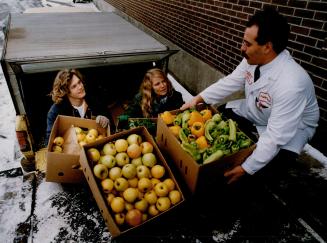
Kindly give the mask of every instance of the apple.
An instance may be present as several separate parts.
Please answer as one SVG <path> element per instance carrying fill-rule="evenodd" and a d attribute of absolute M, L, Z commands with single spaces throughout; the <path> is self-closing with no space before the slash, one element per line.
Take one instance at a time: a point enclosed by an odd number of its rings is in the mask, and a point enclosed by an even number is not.
<path fill-rule="evenodd" d="M 120 152 L 116 154 L 115 159 L 116 157 L 116 162 L 118 166 L 122 167 L 127 164 L 128 164 L 130 159 L 129 158 L 128 154 L 125 152 Z"/>
<path fill-rule="evenodd" d="M 114 167 L 110 169 L 109 172 L 109 178 L 113 180 L 117 180 L 116 179 L 121 177 L 122 175 L 122 171 L 120 167 Z"/>
<path fill-rule="evenodd" d="M 143 198 L 138 201 L 134 203 L 134 207 L 142 212 L 146 212 L 148 208 L 148 202 Z"/>
<path fill-rule="evenodd" d="M 88 130 L 87 135 L 90 134 L 92 134 L 95 138 L 99 135 L 97 130 L 93 128 L 92 128 Z"/>
<path fill-rule="evenodd" d="M 136 167 L 140 165 L 142 165 L 142 157 L 137 157 L 139 158 L 135 158 L 131 160 L 131 163 L 135 165 Z"/>
<path fill-rule="evenodd" d="M 109 169 L 115 166 L 116 164 L 116 158 L 114 156 L 110 155 L 102 155 L 104 156 L 100 156 L 100 158 L 98 162 L 99 163 L 103 164 Z"/>
<path fill-rule="evenodd" d="M 129 188 L 126 189 L 123 193 L 123 197 L 127 202 L 132 203 L 137 199 L 139 194 L 138 189 L 129 187 Z"/>
<path fill-rule="evenodd" d="M 116 224 L 119 225 L 123 225 L 125 221 L 125 217 L 124 213 L 116 213 L 114 217 L 115 219 Z"/>
<path fill-rule="evenodd" d="M 82 134 L 83 133 L 84 134 L 83 130 L 79 127 L 74 127 L 75 132 L 78 136 L 78 134 Z"/>
<path fill-rule="evenodd" d="M 117 153 L 115 145 L 113 143 L 109 142 L 110 143 L 107 143 L 104 145 L 102 150 L 103 154 L 108 155 L 113 155 L 113 156 Z"/>
<path fill-rule="evenodd" d="M 88 143 L 85 141 L 81 141 L 80 140 L 79 145 L 82 147 Z"/>
<path fill-rule="evenodd" d="M 52 151 L 58 153 L 62 153 L 63 151 L 62 147 L 58 146 L 59 145 L 55 145 L 52 147 Z"/>
<path fill-rule="evenodd" d="M 143 154 L 142 159 L 142 161 L 143 165 L 144 165 L 151 168 L 152 167 L 157 163 L 156 156 L 152 153 L 145 153 L 147 154 Z"/>
<path fill-rule="evenodd" d="M 115 196 L 113 193 L 109 193 L 106 198 L 108 204 L 110 205 L 110 204 L 112 200 Z"/>
<path fill-rule="evenodd" d="M 144 165 L 140 165 L 136 167 L 136 174 L 139 179 L 144 178 L 142 177 L 149 178 L 150 178 L 151 173 L 149 168 Z"/>
<path fill-rule="evenodd" d="M 177 190 L 173 190 L 169 192 L 169 198 L 172 204 L 174 205 L 181 201 L 181 195 L 179 191 Z"/>
<path fill-rule="evenodd" d="M 125 191 L 128 187 L 128 185 L 129 185 L 127 180 L 125 178 L 121 177 L 119 178 L 117 178 L 114 182 L 114 186 L 117 191 L 121 192 Z"/>
<path fill-rule="evenodd" d="M 102 188 L 105 193 L 110 193 L 114 187 L 114 183 L 113 180 L 112 180 L 108 178 L 107 178 L 103 180 L 102 179 L 101 184 Z"/>
<path fill-rule="evenodd" d="M 152 188 L 152 184 L 150 179 L 145 177 L 144 177 L 140 179 L 139 178 L 138 185 L 138 190 L 143 193 L 144 193 L 151 190 Z"/>
<path fill-rule="evenodd" d="M 57 138 L 56 136 L 53 142 L 55 145 L 62 146 L 64 142 L 64 141 L 63 137 L 59 136 Z"/>
<path fill-rule="evenodd" d="M 136 175 L 137 174 L 136 167 L 134 164 L 127 164 L 123 166 L 122 170 L 122 174 L 125 178 L 130 179 L 134 178 Z"/>
<path fill-rule="evenodd" d="M 113 212 L 118 213 L 122 213 L 125 208 L 125 202 L 123 198 L 121 197 L 114 197 L 111 202 L 110 205 L 110 206 L 113 211 Z"/>
<path fill-rule="evenodd" d="M 156 207 L 158 210 L 162 212 L 165 211 L 170 208 L 171 204 L 171 202 L 169 198 L 167 197 L 159 197 L 156 203 Z"/>
<path fill-rule="evenodd" d="M 126 219 L 127 224 L 133 227 L 137 226 L 142 223 L 142 214 L 140 210 L 136 209 L 132 209 L 127 212 L 125 216 L 125 221 Z"/>
<path fill-rule="evenodd" d="M 148 214 L 144 213 L 142 215 L 142 222 L 145 222 L 148 218 Z"/>
<path fill-rule="evenodd" d="M 128 142 L 124 139 L 119 139 L 115 141 L 115 147 L 117 152 L 125 152 L 127 150 L 128 146 Z"/>
<path fill-rule="evenodd" d="M 96 164 L 93 169 L 94 175 L 98 178 L 102 180 L 105 180 L 103 179 L 107 178 L 108 174 L 108 170 L 106 166 L 102 164 Z"/>
<path fill-rule="evenodd" d="M 85 141 L 86 137 L 86 134 L 82 133 L 80 133 L 76 135 L 77 139 L 78 142 Z"/>
<path fill-rule="evenodd" d="M 141 147 L 137 144 L 134 143 L 134 144 L 129 145 L 127 149 L 127 153 L 130 158 L 133 159 L 140 157 L 142 152 Z"/>
<path fill-rule="evenodd" d="M 169 192 L 168 189 L 167 185 L 165 183 L 161 182 L 159 182 L 159 183 L 155 185 L 154 190 L 156 192 L 157 196 L 162 197 L 163 197 L 167 196 Z"/>
<path fill-rule="evenodd" d="M 87 150 L 87 157 L 93 162 L 97 162 L 100 158 L 100 151 L 99 153 L 98 149 L 94 148 L 91 148 Z"/>
<path fill-rule="evenodd" d="M 97 136 L 96 139 L 97 140 L 103 139 L 104 137 L 105 136 L 101 134 Z"/>
<path fill-rule="evenodd" d="M 156 205 L 150 205 L 148 209 L 148 211 L 149 215 L 154 216 L 158 215 L 159 213 L 158 208 L 157 210 Z"/>
<path fill-rule="evenodd" d="M 144 141 L 146 142 L 142 142 L 140 145 L 140 146 L 142 150 L 142 154 L 151 153 L 153 152 L 153 146 L 150 142 Z"/>
<path fill-rule="evenodd" d="M 91 143 L 96 141 L 96 136 L 94 134 L 90 133 L 88 133 L 85 138 L 85 140 L 87 143 Z"/>
<path fill-rule="evenodd" d="M 131 179 L 128 179 L 129 187 L 137 188 L 138 186 L 138 179 L 139 178 L 135 177 Z"/>
<path fill-rule="evenodd" d="M 166 178 L 163 182 L 164 183 L 167 185 L 168 189 L 169 192 L 175 189 L 175 185 L 174 181 L 170 178 Z"/>
<path fill-rule="evenodd" d="M 140 135 L 136 134 L 131 134 L 127 137 L 127 141 L 129 145 L 134 144 L 140 145 L 142 141 L 142 137 Z"/>
<path fill-rule="evenodd" d="M 154 165 L 151 169 L 151 173 L 152 177 L 159 179 L 163 177 L 165 173 L 165 169 L 164 166 L 160 165 L 156 164 L 158 165 Z"/>
<path fill-rule="evenodd" d="M 158 198 L 154 190 L 151 190 L 147 192 L 144 195 L 144 199 L 151 205 L 155 204 Z"/>
<path fill-rule="evenodd" d="M 155 185 L 159 183 L 160 182 L 162 182 L 158 179 L 156 178 L 151 178 L 151 182 L 153 186 L 154 189 Z"/>

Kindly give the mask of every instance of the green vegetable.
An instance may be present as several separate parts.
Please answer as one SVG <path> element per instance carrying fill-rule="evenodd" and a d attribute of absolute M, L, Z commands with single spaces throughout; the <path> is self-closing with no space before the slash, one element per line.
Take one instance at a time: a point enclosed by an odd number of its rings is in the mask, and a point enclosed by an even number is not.
<path fill-rule="evenodd" d="M 222 119 L 221 115 L 218 113 L 216 113 L 216 115 L 215 113 L 211 119 L 217 123 L 219 123 Z"/>
<path fill-rule="evenodd" d="M 218 150 L 216 151 L 205 159 L 203 162 L 203 164 L 206 164 L 217 160 L 223 157 L 224 155 L 223 151 L 222 150 Z"/>
<path fill-rule="evenodd" d="M 245 148 L 250 146 L 252 142 L 251 141 L 248 137 L 247 139 L 243 140 L 239 140 L 239 147 L 241 148 Z"/>
<path fill-rule="evenodd" d="M 229 136 L 227 135 L 220 135 L 218 138 L 218 143 L 223 144 L 224 144 L 229 140 Z"/>
<path fill-rule="evenodd" d="M 230 141 L 234 141 L 235 143 L 236 139 L 236 127 L 235 123 L 232 119 L 228 119 L 229 131 L 229 139 Z"/>
<path fill-rule="evenodd" d="M 216 125 L 216 123 L 211 119 L 210 119 L 206 121 L 205 124 L 205 135 L 206 139 L 210 142 L 211 142 L 215 139 L 211 136 L 211 131 L 215 129 Z"/>
<path fill-rule="evenodd" d="M 240 148 L 238 144 L 233 144 L 231 147 L 232 154 L 233 153 L 238 152 Z"/>
<path fill-rule="evenodd" d="M 188 127 L 188 123 L 187 123 L 190 118 L 191 114 L 189 110 L 185 110 L 182 114 L 182 128 L 186 128 Z"/>
<path fill-rule="evenodd" d="M 194 144 L 186 143 L 188 142 L 183 142 L 181 146 L 183 149 L 185 151 L 191 155 L 196 161 L 200 161 L 201 159 L 201 155 L 197 148 L 197 145 L 193 143 Z"/>
<path fill-rule="evenodd" d="M 188 143 L 188 136 L 189 132 L 187 128 L 181 128 L 179 131 L 179 137 L 182 143 Z"/>
<path fill-rule="evenodd" d="M 173 122 L 175 126 L 176 125 L 181 126 L 182 124 L 182 117 L 183 113 L 179 113 L 175 118 Z"/>

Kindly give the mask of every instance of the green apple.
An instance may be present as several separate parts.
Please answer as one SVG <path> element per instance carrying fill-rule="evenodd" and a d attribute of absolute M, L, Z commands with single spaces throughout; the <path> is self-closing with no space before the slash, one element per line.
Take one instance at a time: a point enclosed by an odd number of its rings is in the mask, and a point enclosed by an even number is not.
<path fill-rule="evenodd" d="M 133 164 L 127 164 L 123 166 L 122 171 L 123 176 L 128 179 L 131 179 L 135 177 L 137 173 L 136 168 L 137 167 Z"/>
<path fill-rule="evenodd" d="M 102 188 L 105 193 L 110 193 L 114 187 L 114 183 L 113 180 L 109 179 L 111 178 L 107 178 L 103 180 L 102 179 L 101 184 Z"/>
<path fill-rule="evenodd" d="M 167 197 L 159 197 L 156 203 L 156 208 L 161 212 L 165 211 L 169 209 L 171 205 L 171 202 L 169 198 Z"/>
<path fill-rule="evenodd" d="M 122 167 L 127 164 L 129 163 L 130 159 L 127 153 L 125 152 L 120 152 L 116 154 L 115 159 L 116 157 L 116 162 L 118 166 Z"/>
<path fill-rule="evenodd" d="M 142 154 L 151 153 L 153 152 L 153 146 L 150 142 L 146 141 L 144 143 L 143 141 L 140 145 L 140 146 L 142 150 Z"/>
<path fill-rule="evenodd" d="M 84 133 L 82 129 L 79 127 L 74 127 L 74 128 L 76 135 L 79 134 Z"/>
<path fill-rule="evenodd" d="M 134 143 L 134 144 L 129 145 L 127 149 L 127 153 L 130 158 L 133 159 L 140 157 L 142 152 L 141 147 L 137 144 Z"/>
<path fill-rule="evenodd" d="M 134 207 L 142 212 L 146 212 L 148 208 L 148 204 L 149 205 L 147 201 L 143 198 L 138 201 L 134 203 Z"/>
<path fill-rule="evenodd" d="M 147 154 L 143 154 L 142 159 L 142 161 L 143 165 L 144 165 L 151 168 L 152 167 L 157 163 L 156 156 L 152 153 L 145 153 Z"/>
<path fill-rule="evenodd" d="M 130 187 L 126 189 L 123 193 L 123 197 L 127 202 L 132 203 L 137 199 L 139 194 L 138 189 Z"/>
<path fill-rule="evenodd" d="M 100 158 L 100 153 L 98 149 L 95 148 L 91 148 L 87 150 L 87 155 L 88 159 L 92 161 L 93 162 L 97 162 Z"/>
<path fill-rule="evenodd" d="M 98 162 L 99 163 L 104 164 L 109 169 L 115 166 L 116 164 L 116 159 L 113 155 L 109 155 L 105 154 L 107 155 L 100 156 L 100 158 Z"/>
<path fill-rule="evenodd" d="M 151 169 L 151 173 L 152 177 L 159 179 L 163 177 L 165 174 L 165 170 L 164 166 L 157 164 L 158 165 L 154 165 Z"/>
<path fill-rule="evenodd" d="M 142 177 L 144 178 L 139 179 L 138 184 L 138 190 L 143 193 L 145 193 L 151 190 L 152 188 L 152 184 L 150 179 L 145 177 Z"/>
<path fill-rule="evenodd" d="M 151 174 L 151 173 L 148 167 L 144 165 L 141 165 L 137 166 L 137 176 L 139 179 L 142 178 L 149 178 Z"/>
<path fill-rule="evenodd" d="M 108 177 L 108 170 L 106 166 L 102 164 L 96 164 L 93 169 L 94 175 L 98 178 L 102 180 L 103 180 Z"/>
<path fill-rule="evenodd" d="M 113 180 L 117 180 L 115 179 L 122 177 L 122 172 L 121 168 L 116 166 L 116 167 L 111 168 L 109 171 L 109 178 Z"/>
<path fill-rule="evenodd" d="M 126 213 L 125 218 L 126 221 L 128 225 L 133 227 L 137 226 L 142 223 L 142 214 L 140 210 L 136 209 L 131 209 L 133 210 L 130 210 Z"/>
<path fill-rule="evenodd" d="M 169 198 L 172 204 L 174 205 L 181 201 L 181 193 L 177 190 L 173 190 L 169 192 Z"/>
<path fill-rule="evenodd" d="M 125 178 L 121 177 L 119 178 L 117 178 L 114 182 L 114 186 L 117 191 L 121 192 L 125 191 L 128 187 L 129 186 L 128 182 Z"/>
<path fill-rule="evenodd" d="M 144 194 L 144 199 L 151 205 L 155 204 L 158 198 L 157 195 L 154 190 L 151 190 L 149 191 Z"/>
<path fill-rule="evenodd" d="M 117 153 L 115 145 L 111 142 L 110 142 L 108 143 L 107 143 L 103 146 L 102 151 L 103 154 L 108 155 L 113 155 L 113 156 Z"/>
<path fill-rule="evenodd" d="M 88 133 L 85 138 L 85 140 L 87 143 L 91 143 L 96 141 L 96 136 L 94 134 L 90 133 Z"/>
<path fill-rule="evenodd" d="M 123 139 L 119 139 L 115 141 L 115 147 L 117 152 L 124 152 L 126 151 L 128 147 L 128 143 L 127 140 Z"/>
<path fill-rule="evenodd" d="M 63 137 L 59 136 L 57 138 L 56 136 L 53 142 L 55 145 L 62 146 L 64 142 L 64 141 Z"/>
<path fill-rule="evenodd" d="M 154 190 L 157 195 L 157 196 L 162 197 L 167 196 L 169 192 L 168 187 L 165 183 L 161 182 L 159 182 L 159 183 L 155 185 Z"/>
<path fill-rule="evenodd" d="M 125 208 L 125 202 L 123 198 L 121 197 L 114 197 L 111 202 L 110 205 L 111 208 L 113 212 L 118 213 L 122 213 Z"/>
<path fill-rule="evenodd" d="M 137 157 L 139 158 L 132 159 L 131 162 L 133 164 L 137 167 L 137 166 L 142 165 L 142 157 Z"/>
<path fill-rule="evenodd" d="M 134 144 L 140 145 L 142 141 L 142 137 L 140 135 L 136 134 L 130 134 L 127 139 L 129 145 Z"/>

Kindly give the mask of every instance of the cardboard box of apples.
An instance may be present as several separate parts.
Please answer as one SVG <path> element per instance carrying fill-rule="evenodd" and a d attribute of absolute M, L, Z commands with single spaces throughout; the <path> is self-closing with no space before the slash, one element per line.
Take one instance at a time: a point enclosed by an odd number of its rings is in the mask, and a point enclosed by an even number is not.
<path fill-rule="evenodd" d="M 177 110 L 173 111 L 167 111 L 159 115 L 157 127 L 157 142 L 160 148 L 170 156 L 180 171 L 188 186 L 191 192 L 195 193 L 200 187 L 205 186 L 210 183 L 223 174 L 226 169 L 242 163 L 252 152 L 255 146 L 254 142 L 243 132 L 239 130 L 235 121 L 224 117 L 220 114 L 211 106 L 201 104 L 194 108 L 184 111 Z"/>
<path fill-rule="evenodd" d="M 56 120 L 52 128 L 47 148 L 46 181 L 65 183 L 80 183 L 85 181 L 83 173 L 80 169 L 79 159 L 81 151 L 81 147 L 85 144 L 93 142 L 111 134 L 107 134 L 107 130 L 98 125 L 95 120 L 78 118 L 77 117 L 65 116 L 59 115 Z"/>
<path fill-rule="evenodd" d="M 120 132 L 90 144 L 84 145 L 80 160 L 81 166 L 98 206 L 113 237 L 117 236 L 154 219 L 180 205 L 184 200 L 184 196 L 168 165 L 150 134 L 145 127 L 139 127 L 129 130 Z"/>

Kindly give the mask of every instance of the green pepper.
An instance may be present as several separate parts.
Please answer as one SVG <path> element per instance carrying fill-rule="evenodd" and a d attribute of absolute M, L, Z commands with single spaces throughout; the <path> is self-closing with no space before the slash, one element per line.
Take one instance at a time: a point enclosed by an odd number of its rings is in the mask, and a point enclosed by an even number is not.
<path fill-rule="evenodd" d="M 239 147 L 241 148 L 245 148 L 250 146 L 252 142 L 251 141 L 249 138 L 248 139 L 242 140 L 239 141 Z"/>
<path fill-rule="evenodd" d="M 245 134 L 246 133 L 240 131 L 236 133 L 237 139 L 238 140 L 244 140 L 248 138 Z"/>
<path fill-rule="evenodd" d="M 188 135 L 189 133 L 187 128 L 181 128 L 179 131 L 179 137 L 182 143 L 186 142 L 187 144 L 188 142 Z"/>
<path fill-rule="evenodd" d="M 230 141 L 234 141 L 235 143 L 236 139 L 236 126 L 235 122 L 231 119 L 228 119 L 229 131 L 229 139 Z"/>
<path fill-rule="evenodd" d="M 192 144 L 185 142 L 184 141 L 181 145 L 182 149 L 191 155 L 196 161 L 200 161 L 201 159 L 201 155 L 198 150 L 196 144 Z"/>
<path fill-rule="evenodd" d="M 233 153 L 238 152 L 240 148 L 238 144 L 233 144 L 231 147 L 232 154 Z"/>
<path fill-rule="evenodd" d="M 227 135 L 220 135 L 217 140 L 218 140 L 218 143 L 223 144 L 224 144 L 229 140 L 229 136 Z"/>
<path fill-rule="evenodd" d="M 216 113 L 216 115 L 215 113 L 211 119 L 217 123 L 219 123 L 222 119 L 221 115 L 218 113 Z"/>
<path fill-rule="evenodd" d="M 219 122 L 217 126 L 217 129 L 223 129 L 229 126 L 227 125 L 226 121 L 223 120 Z"/>
<path fill-rule="evenodd" d="M 190 118 L 191 114 L 189 110 L 185 110 L 182 114 L 182 128 L 188 128 L 188 121 Z"/>
<path fill-rule="evenodd" d="M 216 123 L 211 119 L 210 119 L 206 121 L 205 124 L 205 135 L 206 139 L 210 142 L 211 142 L 215 139 L 211 136 L 210 132 L 215 129 L 216 125 Z"/>
<path fill-rule="evenodd" d="M 223 151 L 222 150 L 218 150 L 216 151 L 205 159 L 203 162 L 203 164 L 206 164 L 217 160 L 223 157 L 224 155 Z"/>
<path fill-rule="evenodd" d="M 183 113 L 178 113 L 180 114 L 177 114 L 173 122 L 175 126 L 176 125 L 181 126 L 182 124 L 182 119 Z"/>

